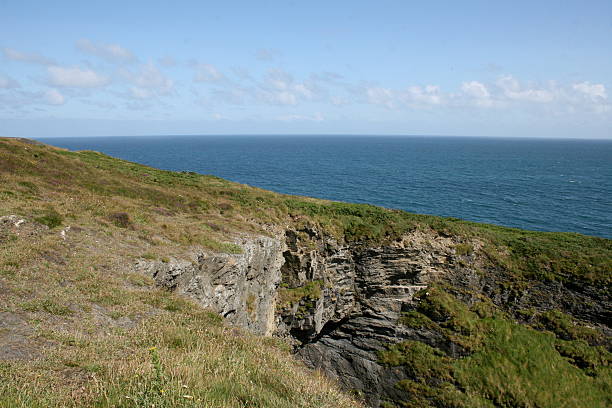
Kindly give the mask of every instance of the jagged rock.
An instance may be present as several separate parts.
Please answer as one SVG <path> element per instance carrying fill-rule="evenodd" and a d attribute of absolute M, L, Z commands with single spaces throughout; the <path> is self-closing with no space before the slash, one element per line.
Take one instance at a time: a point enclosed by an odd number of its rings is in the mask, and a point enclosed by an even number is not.
<path fill-rule="evenodd" d="M 585 320 L 601 324 L 604 332 L 609 335 L 610 301 L 592 302 L 597 293 L 585 293 L 585 289 L 567 287 L 560 283 L 536 283 L 519 293 L 504 286 L 504 272 L 486 265 L 481 257 L 473 255 L 459 259 L 456 253 L 457 244 L 452 238 L 432 232 L 414 231 L 391 243 L 374 247 L 357 243 L 347 244 L 320 233 L 314 228 L 305 227 L 299 230 L 288 230 L 271 237 L 244 237 L 238 242 L 244 250 L 243 254 L 196 253 L 191 260 L 173 260 L 167 263 L 141 261 L 137 267 L 154 277 L 158 285 L 185 294 L 227 318 L 232 323 L 260 334 L 283 336 L 291 341 L 298 355 L 310 366 L 321 370 L 348 389 L 362 393 L 370 406 L 378 407 L 383 399 L 402 399 L 395 384 L 405 376 L 402 370 L 380 365 L 378 353 L 387 346 L 405 340 L 417 340 L 446 351 L 451 356 L 462 356 L 463 349 L 432 330 L 408 328 L 397 323 L 402 313 L 412 307 L 414 294 L 434 282 L 444 282 L 467 294 L 483 294 L 507 310 L 517 310 L 528 306 L 544 310 L 558 308 Z M 476 239 L 470 243 L 476 254 L 482 245 Z M 475 301 L 466 297 L 466 303 Z"/>
<path fill-rule="evenodd" d="M 194 299 L 202 305 L 224 316 L 230 323 L 247 328 L 257 334 L 270 335 L 275 331 L 275 314 L 276 290 L 280 281 L 280 270 L 282 263 L 281 241 L 263 236 L 245 237 L 236 242 L 243 248 L 243 253 L 235 254 L 201 252 L 194 253 L 192 260 L 173 260 L 166 262 L 139 261 L 135 268 L 154 277 L 158 285 L 171 290 L 175 290 Z"/>

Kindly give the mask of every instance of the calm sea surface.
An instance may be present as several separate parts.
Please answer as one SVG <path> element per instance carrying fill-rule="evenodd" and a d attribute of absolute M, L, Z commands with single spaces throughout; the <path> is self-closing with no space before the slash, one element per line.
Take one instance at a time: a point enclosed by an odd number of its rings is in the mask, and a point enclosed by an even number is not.
<path fill-rule="evenodd" d="M 165 136 L 161 137 L 136 137 L 40 138 L 46 143 L 74 150 L 96 150 L 110 155 L 164 169 L 212 174 L 227 179 L 279 192 L 359 203 L 367 203 L 419 213 L 445 216 L 534 230 L 567 231 L 612 238 L 612 141 L 577 140 L 513 139 L 454 137 L 293 136 Z"/>

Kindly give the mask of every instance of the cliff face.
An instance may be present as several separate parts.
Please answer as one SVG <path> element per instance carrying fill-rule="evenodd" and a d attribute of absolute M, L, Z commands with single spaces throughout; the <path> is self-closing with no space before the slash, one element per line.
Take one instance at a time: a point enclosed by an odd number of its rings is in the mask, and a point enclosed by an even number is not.
<path fill-rule="evenodd" d="M 283 263 L 282 250 L 282 242 L 277 239 L 261 236 L 245 237 L 238 240 L 244 252 L 240 254 L 211 253 L 202 251 L 192 254 L 192 259 L 184 260 L 170 260 L 155 262 L 139 261 L 136 265 L 137 270 L 151 275 L 159 286 L 193 298 L 204 307 L 211 309 L 227 319 L 232 324 L 246 328 L 257 334 L 264 335 L 272 335 L 276 330 L 275 305 L 277 288 L 281 278 L 281 267 Z"/>
<path fill-rule="evenodd" d="M 321 369 L 345 388 L 363 395 L 370 406 L 377 407 L 384 401 L 401 401 L 410 398 L 410 392 L 397 386 L 410 376 L 410 370 L 381 362 L 381 354 L 391 345 L 409 341 L 417 341 L 443 351 L 446 355 L 456 358 L 470 353 L 469 346 L 440 329 L 417 327 L 400 323 L 404 315 L 418 308 L 418 293 L 428 295 L 427 287 L 443 284 L 468 306 L 486 300 L 492 307 L 503 310 L 511 316 L 528 309 L 535 313 L 555 309 L 581 319 L 609 336 L 610 301 L 605 292 L 552 282 L 532 281 L 513 282 L 507 271 L 489 262 L 479 241 L 459 242 L 448 236 L 416 230 L 384 245 L 345 244 L 322 234 L 314 227 L 276 231 L 274 237 L 242 237 L 237 241 L 244 249 L 243 254 L 221 254 L 197 253 L 189 261 L 139 262 L 137 268 L 152 275 L 159 285 L 187 295 L 224 316 L 231 322 L 261 334 L 282 336 L 293 342 L 296 353 L 310 366 Z"/>

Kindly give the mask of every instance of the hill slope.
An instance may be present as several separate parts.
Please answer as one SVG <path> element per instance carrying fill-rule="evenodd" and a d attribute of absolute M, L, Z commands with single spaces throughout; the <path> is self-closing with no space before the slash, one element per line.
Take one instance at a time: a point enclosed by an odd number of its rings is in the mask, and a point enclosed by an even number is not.
<path fill-rule="evenodd" d="M 215 251 L 240 251 L 234 244 L 224 242 L 224 234 L 238 224 L 248 230 L 256 227 L 235 216 L 204 216 L 215 192 L 202 193 L 200 183 L 222 190 L 230 183 L 214 178 L 164 172 L 122 162 L 93 153 L 76 154 L 24 141 L 1 139 L 0 150 L 0 407 L 98 406 L 215 407 L 287 407 L 360 406 L 319 374 L 308 371 L 294 359 L 284 343 L 226 326 L 217 315 L 184 298 L 157 288 L 153 279 L 133 271 L 131 265 L 138 259 L 167 261 L 167 257 L 180 255 L 189 246 L 202 246 Z"/>
<path fill-rule="evenodd" d="M 532 232 L 357 205 L 281 195 L 203 175 L 162 171 L 93 152 L 71 152 L 23 140 L 0 138 L 0 360 L 0 403 L 9 406 L 97 405 L 102 406 L 354 406 L 358 404 L 321 378 L 301 368 L 289 355 L 285 343 L 227 327 L 202 305 L 257 333 L 278 334 L 292 341 L 299 356 L 365 397 L 371 406 L 606 406 L 610 404 L 610 283 L 612 267 L 612 241 L 577 234 Z"/>

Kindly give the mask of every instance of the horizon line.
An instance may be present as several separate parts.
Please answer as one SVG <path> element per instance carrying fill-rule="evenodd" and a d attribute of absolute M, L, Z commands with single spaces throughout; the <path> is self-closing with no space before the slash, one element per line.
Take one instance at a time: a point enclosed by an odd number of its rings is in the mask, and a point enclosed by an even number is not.
<path fill-rule="evenodd" d="M 115 138 L 166 137 L 330 137 L 386 137 L 409 138 L 461 138 L 484 139 L 517 139 L 526 140 L 530 139 L 547 140 L 578 140 L 612 141 L 612 136 L 608 137 L 579 137 L 571 136 L 567 137 L 561 136 L 506 136 L 484 135 L 455 135 L 433 134 L 388 134 L 366 133 L 357 134 L 349 133 L 207 133 L 205 134 L 173 134 L 153 135 L 149 134 L 129 135 L 95 135 L 73 136 L 32 136 L 28 137 L 18 136 L 4 136 L 11 138 L 49 139 L 68 138 Z"/>

